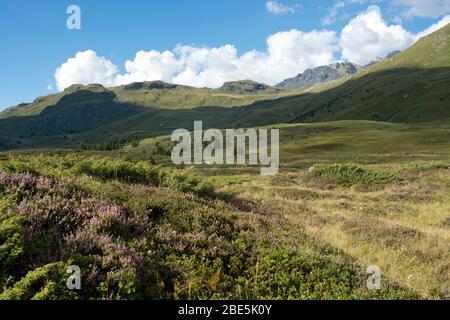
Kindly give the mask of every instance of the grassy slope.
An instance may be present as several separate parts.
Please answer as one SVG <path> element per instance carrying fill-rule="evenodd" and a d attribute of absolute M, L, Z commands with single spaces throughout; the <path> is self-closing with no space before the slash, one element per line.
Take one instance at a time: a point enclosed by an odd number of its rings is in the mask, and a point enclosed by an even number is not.
<path fill-rule="evenodd" d="M 291 269 L 291 263 L 298 264 L 298 254 L 306 255 L 305 266 L 313 264 L 327 257 L 333 261 L 347 261 L 347 256 L 355 260 L 358 269 L 363 271 L 370 265 L 379 265 L 384 276 L 428 298 L 448 298 L 450 293 L 448 285 L 450 268 L 448 251 L 450 211 L 450 129 L 406 124 L 396 124 L 365 121 L 340 121 L 331 123 L 275 125 L 281 129 L 281 173 L 273 177 L 259 177 L 259 168 L 241 167 L 207 167 L 192 169 L 196 175 L 203 174 L 220 192 L 233 192 L 258 203 L 254 210 L 270 213 L 270 233 L 265 229 L 260 230 L 266 239 L 268 234 L 281 241 L 274 248 L 261 254 L 259 280 L 267 270 L 279 265 L 276 278 L 284 282 L 280 272 Z M 89 152 L 83 153 L 118 158 L 155 160 L 159 163 L 170 164 L 170 159 L 166 152 L 170 150 L 169 136 L 143 140 L 138 147 L 129 146 L 113 152 Z M 316 176 L 308 170 L 312 165 L 326 171 L 327 165 L 350 163 L 359 163 L 357 171 L 351 169 L 343 176 L 347 182 L 343 185 L 333 178 L 336 172 L 322 176 Z M 269 276 L 260 285 L 271 286 L 270 293 L 252 287 L 250 297 L 274 297 L 274 279 Z M 387 173 L 390 178 L 381 184 L 369 175 L 359 176 L 359 172 L 373 172 Z M 326 276 L 327 281 L 333 282 L 343 276 L 343 270 Z M 316 247 L 319 243 L 339 250 L 330 255 L 330 251 Z M 43 157 L 39 171 L 43 170 L 53 162 Z M 284 280 L 303 282 L 296 275 Z M 107 190 L 107 184 L 95 187 L 96 190 Z M 329 297 L 330 292 L 338 288 L 321 291 Z M 324 275 L 330 272 L 318 267 Z M 280 260 L 286 253 L 291 258 Z M 244 215 L 244 219 L 250 219 L 252 215 Z M 284 296 L 280 288 L 277 296 Z M 261 261 L 267 262 L 262 269 Z M 136 198 L 137 203 L 145 200 Z M 66 162 L 62 168 L 68 169 Z M 99 167 L 98 172 L 106 172 Z M 291 291 L 293 298 L 298 296 Z M 313 259 L 309 253 L 315 253 Z"/>
<path fill-rule="evenodd" d="M 230 202 L 229 195 L 216 194 L 215 198 L 211 198 L 210 188 L 201 187 L 197 178 L 188 178 L 187 172 L 171 172 L 147 163 L 70 156 L 64 158 L 46 155 L 42 157 L 9 157 L 0 161 L 0 254 L 0 299 L 284 299 L 392 299 L 421 297 L 410 290 L 402 288 L 384 277 L 382 290 L 369 291 L 366 286 L 365 268 L 343 253 L 292 228 L 288 221 L 275 212 L 262 211 L 257 204 L 236 198 Z M 82 291 L 66 290 L 66 269 L 69 264 L 79 265 L 82 270 Z M 227 197 L 227 203 L 220 199 Z"/>
<path fill-rule="evenodd" d="M 42 112 L 42 110 L 48 107 L 48 106 L 55 105 L 64 94 L 62 93 L 50 95 L 43 97 L 38 98 L 30 104 L 25 104 L 21 106 L 17 106 L 6 109 L 0 113 L 0 119 L 3 119 L 11 117 L 19 117 L 23 116 L 36 115 Z"/>
<path fill-rule="evenodd" d="M 206 127 L 247 127 L 277 123 L 334 121 L 343 119 L 370 120 L 401 123 L 428 123 L 448 125 L 450 117 L 450 94 L 447 90 L 450 86 L 450 57 L 449 53 L 450 27 L 448 26 L 424 38 L 404 52 L 387 61 L 382 62 L 346 80 L 339 80 L 335 83 L 317 87 L 305 93 L 281 97 L 277 94 L 237 95 L 243 99 L 271 99 L 259 101 L 247 106 L 230 108 L 210 107 L 190 108 L 196 104 L 213 104 L 218 98 L 223 105 L 236 103 L 234 94 L 204 89 L 193 89 L 181 87 L 174 89 L 162 89 L 165 94 L 160 94 L 158 90 L 138 90 L 133 101 L 146 105 L 139 115 L 132 114 L 117 121 L 107 121 L 91 130 L 75 130 L 76 134 L 67 131 L 55 136 L 40 134 L 36 137 L 31 137 L 29 119 L 22 118 L 1 120 L 0 141 L 4 149 L 20 149 L 34 147 L 76 147 L 81 143 L 90 144 L 117 138 L 126 138 L 132 135 L 144 137 L 166 134 L 177 128 L 191 129 L 194 120 L 203 120 Z M 115 101 L 113 110 L 122 105 L 120 95 L 124 93 L 124 88 L 117 88 L 120 97 Z M 148 107 L 156 98 L 166 109 Z M 181 110 L 168 108 L 184 101 L 187 108 Z M 43 120 L 38 115 L 36 125 L 42 127 L 42 123 L 53 119 Z M 82 118 L 78 121 L 82 124 L 88 120 L 95 118 L 95 114 L 88 119 Z M 131 99 L 128 90 L 122 102 Z M 193 96 L 185 93 L 199 92 Z"/>
<path fill-rule="evenodd" d="M 281 173 L 274 177 L 259 177 L 259 168 L 241 167 L 207 167 L 197 169 L 205 175 L 222 191 L 233 191 L 244 197 L 260 202 L 269 212 L 277 212 L 289 222 L 291 236 L 303 232 L 315 239 L 339 248 L 365 266 L 377 264 L 384 275 L 430 298 L 450 298 L 450 253 L 448 245 L 450 238 L 449 224 L 450 218 L 450 129 L 423 126 L 362 121 L 341 121 L 317 124 L 280 125 L 281 154 Z M 114 155 L 143 159 L 151 157 L 158 162 L 170 165 L 170 158 L 161 151 L 170 151 L 169 137 L 159 137 L 142 141 L 137 148 L 129 146 Z M 334 164 L 358 163 L 361 172 L 375 170 L 386 173 L 389 178 L 385 183 L 379 184 L 369 176 L 360 176 L 353 169 L 343 176 L 351 184 L 340 184 L 333 180 L 333 172 L 322 178 L 309 172 L 309 167 L 321 165 L 330 166 Z"/>
<path fill-rule="evenodd" d="M 418 41 L 415 45 L 391 59 L 383 61 L 348 78 L 311 88 L 306 94 L 281 99 L 275 102 L 258 102 L 251 108 L 244 111 L 243 123 L 252 123 L 260 122 L 263 113 L 267 123 L 294 121 L 299 122 L 313 122 L 349 119 L 358 119 L 397 122 L 410 122 L 414 123 L 427 122 L 447 122 L 450 118 L 450 94 L 448 90 L 450 86 L 450 25 Z"/>
<path fill-rule="evenodd" d="M 291 94 L 288 90 L 282 92 L 269 88 L 256 93 L 237 92 L 228 92 L 223 90 L 217 89 L 198 88 L 183 86 L 179 86 L 173 89 L 147 89 L 129 90 L 124 86 L 114 87 L 107 89 L 117 95 L 117 102 L 125 102 L 145 107 L 172 109 L 189 109 L 197 107 L 207 106 L 228 107 L 249 105 L 260 100 L 272 99 Z M 17 117 L 38 115 L 45 109 L 58 103 L 60 99 L 79 90 L 98 92 L 106 90 L 99 85 L 90 85 L 86 86 L 78 85 L 73 85 L 62 92 L 38 98 L 31 103 L 17 106 L 9 108 L 0 113 L 0 119 L 12 117 Z"/>

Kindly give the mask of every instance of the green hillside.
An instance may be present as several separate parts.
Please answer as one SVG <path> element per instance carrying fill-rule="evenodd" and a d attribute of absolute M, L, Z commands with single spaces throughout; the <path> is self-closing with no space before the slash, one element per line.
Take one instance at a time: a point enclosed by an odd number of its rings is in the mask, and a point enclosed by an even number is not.
<path fill-rule="evenodd" d="M 178 128 L 192 129 L 194 120 L 203 120 L 205 128 L 245 127 L 285 123 L 319 122 L 341 120 L 371 120 L 396 123 L 407 123 L 448 125 L 450 118 L 450 25 L 420 40 L 409 49 L 350 77 L 320 86 L 306 92 L 280 92 L 274 88 L 250 81 L 244 81 L 229 83 L 218 89 L 197 89 L 160 82 L 146 82 L 108 89 L 99 85 L 81 86 L 72 86 L 60 94 L 41 98 L 32 104 L 7 110 L 2 115 L 7 119 L 0 119 L 0 148 L 4 150 L 49 147 L 77 148 L 81 144 L 93 145 L 110 141 L 126 140 L 132 137 L 141 138 L 167 134 Z"/>
<path fill-rule="evenodd" d="M 77 91 L 90 91 L 96 93 L 107 90 L 115 94 L 117 102 L 135 104 L 141 106 L 148 107 L 174 109 L 182 109 L 206 106 L 215 106 L 222 107 L 241 106 L 248 105 L 260 100 L 277 98 L 291 94 L 286 91 L 282 91 L 266 85 L 247 80 L 247 81 L 226 82 L 223 87 L 217 89 L 199 88 L 169 84 L 162 81 L 155 81 L 135 83 L 106 89 L 103 86 L 94 84 L 85 86 L 81 85 L 73 85 L 60 93 L 38 98 L 34 102 L 21 104 L 17 106 L 9 108 L 0 113 L 0 119 L 23 116 L 38 115 L 45 109 L 58 103 L 60 99 Z"/>
<path fill-rule="evenodd" d="M 275 118 L 276 122 L 312 122 L 342 120 L 373 120 L 389 122 L 430 123 L 430 122 L 449 123 L 450 116 L 450 24 L 442 29 L 421 39 L 414 45 L 400 54 L 361 71 L 350 78 L 340 79 L 335 82 L 319 86 L 300 96 L 281 99 L 273 103 L 256 103 L 254 110 L 246 109 L 247 118 L 242 120 L 254 123 L 254 119 L 260 118 L 261 111 L 269 118 Z"/>

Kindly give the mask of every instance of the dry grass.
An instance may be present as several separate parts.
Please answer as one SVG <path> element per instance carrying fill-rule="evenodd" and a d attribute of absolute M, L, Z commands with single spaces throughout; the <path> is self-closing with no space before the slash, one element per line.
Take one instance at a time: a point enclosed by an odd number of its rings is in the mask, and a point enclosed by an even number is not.
<path fill-rule="evenodd" d="M 352 257 L 362 266 L 378 265 L 382 271 L 383 275 L 415 291 L 428 298 L 449 298 L 450 272 L 450 171 L 445 169 L 433 169 L 418 173 L 409 169 L 411 165 L 405 164 L 397 165 L 383 165 L 383 170 L 395 170 L 405 178 L 401 181 L 394 181 L 387 185 L 374 188 L 361 185 L 350 187 L 342 187 L 316 177 L 304 170 L 294 173 L 284 173 L 274 178 L 262 177 L 225 187 L 226 189 L 237 190 L 245 197 L 262 202 L 267 210 L 278 213 L 283 216 L 300 231 L 343 251 Z"/>

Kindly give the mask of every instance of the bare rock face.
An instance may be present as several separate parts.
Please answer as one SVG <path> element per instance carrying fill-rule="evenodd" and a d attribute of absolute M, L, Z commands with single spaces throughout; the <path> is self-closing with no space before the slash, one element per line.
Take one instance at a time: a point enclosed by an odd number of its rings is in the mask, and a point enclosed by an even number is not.
<path fill-rule="evenodd" d="M 227 82 L 221 87 L 216 90 L 223 91 L 233 93 L 245 94 L 268 93 L 272 93 L 280 91 L 280 90 L 265 84 L 256 82 L 251 80 L 243 80 L 239 81 L 235 81 Z"/>
<path fill-rule="evenodd" d="M 322 66 L 311 69 L 307 69 L 304 73 L 300 74 L 293 78 L 287 79 L 280 83 L 275 86 L 277 88 L 286 90 L 290 90 L 306 88 L 311 87 L 317 84 L 329 82 L 343 77 L 352 75 L 358 72 L 362 68 L 356 64 L 350 63 L 335 63 L 328 66 Z"/>
<path fill-rule="evenodd" d="M 124 87 L 125 90 L 143 90 L 162 89 L 175 89 L 179 86 L 178 85 L 172 84 L 167 83 L 163 81 L 147 81 L 143 82 L 137 82 L 129 84 L 125 86 Z"/>

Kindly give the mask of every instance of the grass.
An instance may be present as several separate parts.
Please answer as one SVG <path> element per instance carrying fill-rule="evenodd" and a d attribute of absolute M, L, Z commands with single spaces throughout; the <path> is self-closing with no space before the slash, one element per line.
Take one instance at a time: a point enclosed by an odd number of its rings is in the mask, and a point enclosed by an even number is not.
<path fill-rule="evenodd" d="M 291 235 L 301 233 L 337 248 L 364 266 L 378 265 L 385 276 L 427 298 L 449 299 L 450 263 L 449 239 L 450 201 L 449 141 L 446 130 L 377 123 L 348 121 L 334 123 L 281 126 L 281 140 L 282 169 L 280 174 L 274 177 L 260 177 L 249 168 L 231 171 L 225 168 L 200 168 L 220 190 L 236 193 L 260 204 L 264 211 L 277 212 L 292 225 Z"/>
<path fill-rule="evenodd" d="M 183 299 L 270 299 L 396 299 L 419 298 L 447 299 L 449 276 L 449 242 L 450 201 L 449 142 L 447 129 L 371 122 L 346 121 L 318 124 L 280 125 L 282 165 L 281 174 L 271 177 L 260 177 L 258 167 L 201 167 L 180 169 L 172 167 L 167 152 L 171 145 L 168 137 L 153 138 L 110 152 L 90 151 L 71 153 L 66 151 L 49 153 L 31 152 L 4 154 L 0 163 L 0 171 L 15 175 L 30 173 L 35 177 L 44 177 L 63 184 L 66 179 L 80 191 L 83 198 L 102 199 L 108 208 L 117 206 L 126 217 L 145 221 L 142 233 L 128 240 L 122 239 L 126 220 L 117 216 L 113 224 L 105 221 L 107 229 L 99 229 L 96 234 L 109 237 L 116 243 L 142 243 L 142 237 L 154 242 L 152 247 L 130 247 L 139 250 L 149 250 L 155 253 L 162 265 L 144 255 L 145 265 L 155 271 L 144 287 L 138 266 L 126 268 L 122 265 L 107 266 L 91 251 L 82 251 L 83 272 L 91 272 L 92 260 L 99 271 L 98 289 L 71 296 L 63 290 L 58 273 L 53 273 L 53 264 L 65 267 L 70 260 L 78 261 L 80 250 L 76 254 L 53 247 L 40 248 L 47 242 L 34 241 L 36 245 L 31 252 L 24 236 L 30 227 L 22 215 L 11 214 L 9 209 L 29 198 L 26 208 L 35 208 L 35 195 L 23 189 L 4 189 L 0 203 L 3 257 L 4 265 L 26 260 L 29 266 L 3 276 L 4 298 L 80 298 L 145 299 L 151 297 Z M 378 264 L 383 274 L 382 291 L 369 291 L 365 286 L 366 268 Z M 109 246 L 95 249 L 105 259 L 110 256 Z M 52 199 L 65 198 L 65 187 L 60 187 Z M 57 252 L 58 259 L 49 259 L 43 252 Z M 71 201 L 75 209 L 83 203 L 76 198 Z M 336 143 L 336 148 L 315 146 Z M 95 215 L 95 209 L 87 207 L 89 213 Z M 53 276 L 36 277 L 43 272 Z M 108 272 L 113 272 L 114 278 L 108 278 Z M 38 196 L 44 198 L 49 190 Z"/>
<path fill-rule="evenodd" d="M 368 291 L 365 285 L 365 269 L 345 253 L 311 237 L 297 229 L 279 214 L 265 211 L 258 204 L 236 197 L 225 200 L 195 192 L 199 180 L 180 180 L 192 188 L 179 187 L 179 176 L 186 176 L 185 172 L 174 173 L 173 170 L 140 162 L 93 158 L 81 156 L 22 156 L 9 156 L 0 162 L 0 262 L 1 266 L 0 281 L 3 290 L 0 299 L 277 299 L 350 299 L 377 298 L 394 299 L 420 297 L 414 291 L 403 288 L 389 279 L 385 279 L 386 286 L 381 291 Z M 80 265 L 84 276 L 81 291 L 70 291 L 65 288 L 65 271 L 70 264 Z"/>
<path fill-rule="evenodd" d="M 274 177 L 259 177 L 257 168 L 247 167 L 197 167 L 218 190 L 233 193 L 257 203 L 263 212 L 276 212 L 292 226 L 288 234 L 293 237 L 297 234 L 306 235 L 340 250 L 363 266 L 378 265 L 385 276 L 427 298 L 448 299 L 449 269 L 450 254 L 448 246 L 450 235 L 448 224 L 450 220 L 450 169 L 450 132 L 446 128 L 365 121 L 342 121 L 337 122 L 297 125 L 293 124 L 270 126 L 280 128 L 281 173 Z M 128 147 L 121 151 L 124 156 L 140 158 L 150 155 L 159 163 L 170 165 L 169 156 L 153 154 L 156 144 L 170 148 L 168 136 L 143 140 L 137 148 Z"/>
<path fill-rule="evenodd" d="M 374 189 L 370 178 L 367 185 L 358 178 L 358 187 L 341 186 L 337 183 L 321 179 L 304 169 L 294 173 L 286 173 L 273 179 L 258 178 L 224 186 L 224 191 L 241 190 L 240 195 L 261 203 L 269 212 L 278 212 L 294 226 L 315 239 L 323 241 L 353 257 L 362 265 L 378 265 L 385 276 L 419 293 L 424 297 L 448 299 L 448 290 L 450 263 L 448 242 L 450 238 L 447 222 L 450 217 L 450 200 L 449 185 L 450 173 L 444 169 L 432 169 L 420 175 L 410 172 L 410 164 L 382 166 L 384 171 L 401 172 L 409 178 L 407 183 L 397 180 L 392 180 Z M 364 165 L 360 166 L 372 170 Z"/>

